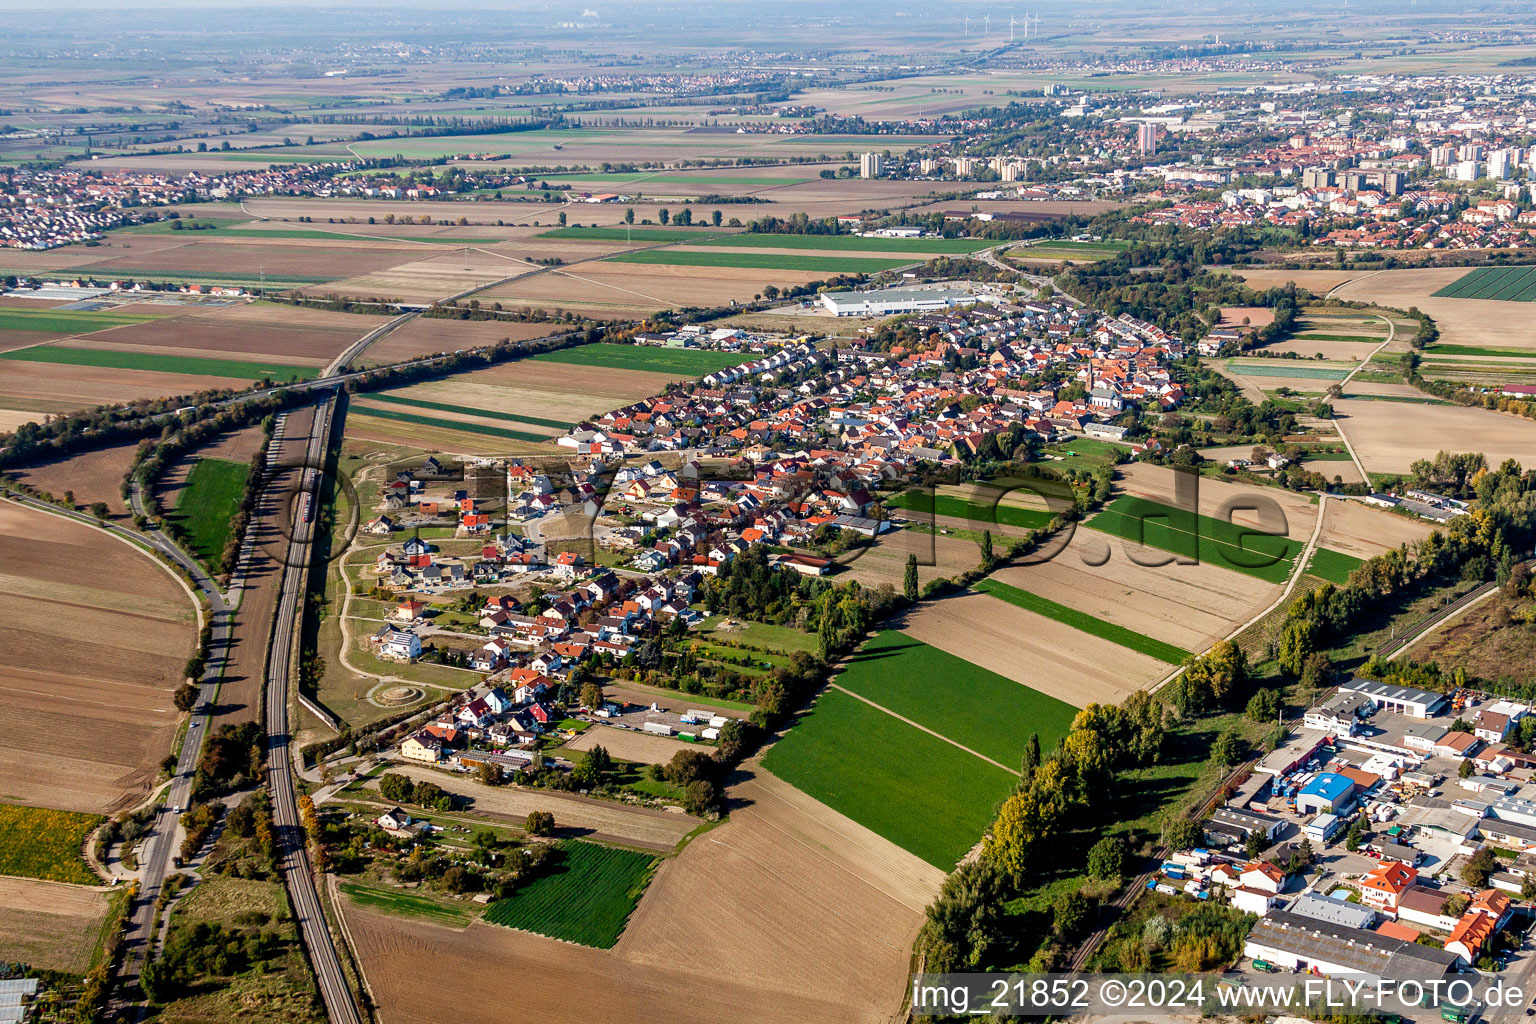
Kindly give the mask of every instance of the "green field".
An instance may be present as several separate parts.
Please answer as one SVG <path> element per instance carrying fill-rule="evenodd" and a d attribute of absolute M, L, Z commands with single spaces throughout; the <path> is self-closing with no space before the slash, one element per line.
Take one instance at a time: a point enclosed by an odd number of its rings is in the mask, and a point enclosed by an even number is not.
<path fill-rule="evenodd" d="M 249 466 L 221 459 L 199 458 L 188 473 L 185 487 L 178 493 L 176 508 L 167 515 L 168 519 L 179 524 L 186 533 L 193 552 L 210 568 L 218 568 L 230 534 L 231 523 L 239 508 L 249 474 Z"/>
<path fill-rule="evenodd" d="M 658 857 L 579 841 L 559 841 L 553 865 L 508 898 L 491 903 L 483 920 L 597 948 L 611 948 L 618 940 L 629 917 L 649 881 Z"/>
<path fill-rule="evenodd" d="M 1030 732 L 1040 733 L 1042 749 L 1049 750 L 1069 729 L 1077 708 L 895 630 L 886 630 L 873 637 L 848 659 L 846 667 L 833 682 L 992 759 L 1012 767 L 1021 756 Z"/>
<path fill-rule="evenodd" d="M 575 421 L 560 421 L 517 414 L 491 411 L 415 398 L 383 392 L 368 395 L 369 400 L 446 412 L 503 419 L 556 429 L 565 430 L 575 426 Z"/>
<path fill-rule="evenodd" d="M 1348 462 L 1352 460 L 1348 452 L 1306 452 L 1303 457 L 1303 462 Z"/>
<path fill-rule="evenodd" d="M 540 233 L 538 237 L 562 239 L 605 241 L 659 242 L 703 241 L 713 237 L 711 228 L 684 229 L 641 227 L 632 228 L 614 227 L 591 227 L 569 226 Z"/>
<path fill-rule="evenodd" d="M 910 490 L 888 500 L 887 505 L 929 515 L 938 515 L 964 519 L 980 523 L 992 523 L 1029 529 L 1038 529 L 1047 526 L 1054 517 L 1052 512 L 1002 504 L 990 505 L 949 495 L 939 495 L 923 490 Z"/>
<path fill-rule="evenodd" d="M 1304 360 L 1273 359 L 1269 360 L 1252 360 L 1239 363 L 1235 360 L 1228 360 L 1225 367 L 1229 373 L 1246 376 L 1302 378 L 1324 380 L 1341 380 L 1349 375 L 1350 370 L 1310 365 Z"/>
<path fill-rule="evenodd" d="M 378 407 L 367 401 L 357 401 L 352 406 L 357 414 L 367 416 L 487 436 L 538 443 L 548 443 L 554 441 L 551 436 L 472 422 L 435 417 Z"/>
<path fill-rule="evenodd" d="M 1475 269 L 1433 293 L 1434 297 L 1443 297 L 1513 301 L 1536 301 L 1536 267 L 1528 266 L 1512 267 L 1487 267 Z"/>
<path fill-rule="evenodd" d="M 997 245 L 996 241 L 970 238 L 902 238 L 862 237 L 854 235 L 819 235 L 764 233 L 744 233 L 730 235 L 703 243 L 712 246 L 771 249 L 797 249 L 827 251 L 852 251 L 930 254 L 966 254 Z"/>
<path fill-rule="evenodd" d="M 840 691 L 826 690 L 812 707 L 763 757 L 763 766 L 776 776 L 942 870 L 949 871 L 972 848 L 992 822 L 996 807 L 1016 786 L 1018 777 Z"/>
<path fill-rule="evenodd" d="M 916 260 L 800 255 L 788 253 L 699 251 L 665 249 L 624 253 L 611 257 L 609 261 L 640 264 L 762 269 L 842 274 L 872 274 L 912 264 Z"/>
<path fill-rule="evenodd" d="M 567 182 L 601 184 L 691 184 L 740 186 L 747 185 L 760 185 L 764 187 L 789 186 L 803 184 L 811 180 L 806 178 L 775 178 L 705 174 L 636 172 L 632 173 L 602 173 L 579 172 L 563 174 L 557 173 L 532 176 L 539 182 Z"/>
<path fill-rule="evenodd" d="M 75 334 L 89 333 L 111 327 L 131 325 L 160 319 L 154 316 L 124 314 L 107 310 L 100 311 L 12 308 L 0 306 L 0 330 L 12 330 Z"/>
<path fill-rule="evenodd" d="M 1181 665 L 1192 653 L 1175 646 L 1009 585 L 987 578 L 976 585 L 977 589 L 1015 605 L 1093 635 L 1152 657 L 1172 665 Z"/>
<path fill-rule="evenodd" d="M 699 376 L 747 362 L 754 358 L 753 354 L 697 349 L 677 349 L 598 342 L 539 354 L 531 358 L 543 361 L 618 369 L 646 371 L 678 375 Z"/>
<path fill-rule="evenodd" d="M 1122 495 L 1086 524 L 1089 528 L 1146 545 L 1250 575 L 1272 583 L 1282 583 L 1288 578 L 1294 558 L 1305 547 L 1301 542 L 1278 536 L 1259 533 L 1251 528 L 1233 524 L 1129 495 Z"/>
<path fill-rule="evenodd" d="M 258 273 L 210 273 L 198 270 L 172 269 L 111 268 L 104 274 L 102 268 L 77 267 L 48 271 L 49 278 L 63 277 L 80 278 L 87 280 L 134 280 L 146 282 L 163 282 L 229 285 L 249 285 L 263 283 L 268 289 L 290 285 L 321 284 L 336 280 L 340 275 L 319 276 L 267 273 L 264 278 Z M 35 276 L 34 270 L 0 269 L 0 275 Z"/>
<path fill-rule="evenodd" d="M 467 925 L 473 916 L 469 909 L 441 901 L 419 893 L 343 880 L 340 885 L 341 890 L 354 904 L 404 916 L 419 917 L 441 924 L 452 925 Z"/>
<path fill-rule="evenodd" d="M 86 885 L 100 885 L 101 881 L 87 866 L 82 853 L 86 838 L 105 820 L 103 816 L 0 803 L 0 875 L 10 875 Z"/>
<path fill-rule="evenodd" d="M 1348 335 L 1325 333 L 1305 333 L 1294 336 L 1295 341 L 1330 341 L 1345 342 L 1378 343 L 1387 339 L 1385 334 L 1374 336 Z"/>
<path fill-rule="evenodd" d="M 1362 558 L 1320 547 L 1315 549 L 1306 571 L 1312 575 L 1339 585 L 1347 584 L 1349 575 L 1354 569 L 1363 563 Z"/>
<path fill-rule="evenodd" d="M 1016 258 L 1031 259 L 1097 260 L 1112 257 L 1127 249 L 1131 243 L 1120 241 L 1080 242 L 1061 240 L 1023 246 L 1009 251 L 1008 255 Z"/>
<path fill-rule="evenodd" d="M 275 380 L 307 380 L 318 376 L 318 369 L 314 367 L 138 352 L 50 345 L 42 345 L 0 353 L 0 359 L 169 373 L 222 377 L 245 380 L 257 380 L 268 376 Z"/>
<path fill-rule="evenodd" d="M 1536 350 L 1522 350 L 1451 344 L 1436 343 L 1424 351 L 1423 355 L 1431 357 L 1443 355 L 1450 356 L 1473 356 L 1536 359 Z"/>

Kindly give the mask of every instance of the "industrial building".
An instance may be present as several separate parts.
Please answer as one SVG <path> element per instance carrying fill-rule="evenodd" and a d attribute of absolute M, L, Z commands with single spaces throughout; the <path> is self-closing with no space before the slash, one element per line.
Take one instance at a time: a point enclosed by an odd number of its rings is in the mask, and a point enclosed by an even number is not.
<path fill-rule="evenodd" d="M 1432 717 L 1444 709 L 1448 701 L 1447 695 L 1415 688 L 1373 681 L 1355 677 L 1340 685 L 1338 691 L 1359 693 L 1368 697 L 1377 709 L 1383 709 L 1420 719 Z"/>
<path fill-rule="evenodd" d="M 823 307 L 838 316 L 882 316 L 904 313 L 941 310 L 976 301 L 969 293 L 956 290 L 933 290 L 890 289 L 870 292 L 826 292 L 820 296 Z"/>
<path fill-rule="evenodd" d="M 1455 970 L 1458 958 L 1455 953 L 1283 910 L 1259 918 L 1245 943 L 1244 956 L 1260 959 L 1283 969 L 1314 970 L 1325 975 L 1362 975 L 1369 979 L 1412 979 L 1422 982 L 1444 979 Z"/>

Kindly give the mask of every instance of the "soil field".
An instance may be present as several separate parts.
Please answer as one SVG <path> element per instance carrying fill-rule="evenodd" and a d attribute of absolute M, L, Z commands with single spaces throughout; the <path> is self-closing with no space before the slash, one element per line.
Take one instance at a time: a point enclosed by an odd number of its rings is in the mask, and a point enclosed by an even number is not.
<path fill-rule="evenodd" d="M 1272 602 L 1279 588 L 1252 577 L 1209 564 L 1148 566 L 1132 562 L 1121 545 L 1092 531 L 1079 529 L 1058 555 L 1038 564 L 1000 569 L 994 579 L 1121 626 L 1197 653 L 1204 650 Z"/>
<path fill-rule="evenodd" d="M 174 463 L 164 472 L 156 483 L 155 491 L 158 499 L 169 508 L 177 508 L 182 500 L 181 493 L 186 486 L 187 476 L 193 467 L 200 459 L 213 459 L 247 466 L 263 443 L 265 435 L 259 425 L 221 435 L 214 442 L 199 449 Z"/>
<path fill-rule="evenodd" d="M 1407 473 L 1413 460 L 1432 456 L 1441 449 L 1483 452 L 1492 466 L 1512 457 L 1523 464 L 1531 462 L 1536 446 L 1536 423 L 1513 415 L 1453 405 L 1425 405 L 1401 402 L 1342 399 L 1334 402 L 1335 415 L 1342 418 L 1338 428 L 1346 433 L 1368 473 Z"/>
<path fill-rule="evenodd" d="M 586 751 L 596 746 L 603 746 L 613 758 L 619 760 L 645 764 L 660 764 L 668 762 L 678 751 L 703 749 L 707 754 L 712 748 L 695 743 L 645 733 L 634 730 L 594 726 L 577 738 L 563 745 L 569 750 Z"/>
<path fill-rule="evenodd" d="M 567 271 L 556 271 L 492 288 L 481 296 L 482 301 L 502 301 L 503 306 L 571 310 L 595 317 L 631 318 L 678 306 L 722 306 L 734 301 L 747 301 L 771 284 L 781 287 L 825 279 L 829 274 L 784 270 L 745 269 L 720 266 L 648 266 L 603 261 Z"/>
<path fill-rule="evenodd" d="M 1270 521 L 1260 516 L 1248 506 L 1277 504 L 1284 516 L 1283 533 L 1290 541 L 1303 544 L 1310 537 L 1318 508 L 1306 496 L 1278 488 L 1247 485 L 1200 477 L 1197 510 L 1201 516 L 1217 519 L 1229 519 L 1232 523 L 1257 529 L 1267 529 Z M 1118 490 L 1143 500 L 1174 505 L 1177 497 L 1175 470 L 1148 464 L 1133 463 L 1118 468 L 1116 482 Z"/>
<path fill-rule="evenodd" d="M 530 273 L 538 268 L 519 258 L 476 250 L 421 254 L 419 250 L 399 255 L 392 262 L 368 271 L 350 270 L 343 280 L 330 281 L 322 286 L 302 289 L 313 296 L 335 294 L 367 299 L 379 297 L 410 302 L 429 302 L 449 297 L 471 289 L 482 288 L 511 277 Z"/>
<path fill-rule="evenodd" d="M 1376 345 L 1385 340 L 1385 335 L 1379 338 L 1360 341 L 1347 341 L 1327 340 L 1306 335 L 1299 335 L 1278 343 L 1265 346 L 1261 351 L 1273 353 L 1294 353 L 1304 358 L 1297 366 L 1306 367 L 1313 364 L 1314 359 L 1319 353 L 1328 361 L 1349 363 L 1362 361 L 1368 357 Z M 1291 365 L 1289 360 L 1277 362 L 1282 368 Z"/>
<path fill-rule="evenodd" d="M 1274 319 L 1274 310 L 1263 306 L 1244 306 L 1242 307 L 1224 307 L 1220 309 L 1220 318 L 1216 326 L 1223 328 L 1256 330 L 1272 323 Z"/>
<path fill-rule="evenodd" d="M 469 814 L 500 819 L 520 827 L 531 811 L 549 811 L 554 814 L 557 833 L 570 837 L 585 837 L 648 849 L 669 852 L 700 823 L 699 819 L 687 815 L 566 794 L 508 787 L 488 787 L 470 779 L 418 766 L 398 765 L 389 770 L 416 780 L 431 781 L 449 792 L 468 797 L 473 801 Z M 367 788 L 376 790 L 376 782 Z"/>
<path fill-rule="evenodd" d="M 460 321 L 418 317 L 406 323 L 368 347 L 357 364 L 369 367 L 405 361 L 442 352 L 451 352 L 492 345 L 504 340 L 516 342 L 545 337 L 557 329 L 555 325 L 506 321 Z"/>
<path fill-rule="evenodd" d="M 1091 703 L 1117 703 L 1133 691 L 1167 676 L 1171 668 L 1161 661 L 1016 606 L 986 593 L 969 593 L 925 603 L 905 620 L 904 633 L 1038 691 L 1081 708 Z"/>
<path fill-rule="evenodd" d="M 116 329 L 73 342 L 72 345 L 199 356 L 244 358 L 256 362 L 266 358 L 289 364 L 322 366 L 375 325 L 372 317 L 358 317 L 356 323 L 345 326 L 291 326 L 247 321 L 218 313 L 183 316 Z"/>
<path fill-rule="evenodd" d="M 77 505 L 86 506 L 96 501 L 106 501 L 113 520 L 125 519 L 128 513 L 126 502 L 121 497 L 120 485 L 137 450 L 138 441 L 95 450 L 61 460 L 9 471 L 21 482 L 60 497 L 67 491 L 73 491 Z"/>
<path fill-rule="evenodd" d="M 980 563 L 980 546 L 972 540 L 923 532 L 909 528 L 887 533 L 866 547 L 852 549 L 838 559 L 848 566 L 838 576 L 855 579 L 866 585 L 891 584 L 899 589 L 903 583 L 908 554 L 917 554 L 920 583 L 926 584 L 930 579 L 953 576 Z"/>
<path fill-rule="evenodd" d="M 80 975 L 89 969 L 109 911 L 109 896 L 103 889 L 11 877 L 0 877 L 0 961 L 26 963 L 38 968 Z"/>
<path fill-rule="evenodd" d="M 0 376 L 0 409 L 40 412 L 66 412 L 142 398 L 189 396 L 200 391 L 238 387 L 243 381 L 229 377 L 129 369 L 115 369 L 103 366 L 17 361 L 5 361 Z"/>
<path fill-rule="evenodd" d="M 1326 507 L 1323 529 L 1319 542 L 1321 547 L 1364 559 L 1427 537 L 1432 530 L 1431 524 L 1351 500 L 1329 500 Z"/>
<path fill-rule="evenodd" d="M 224 233 L 210 232 L 207 240 L 183 241 L 175 236 L 164 236 L 171 244 L 151 247 L 143 236 L 137 236 L 130 245 L 102 245 L 83 266 L 94 276 L 149 276 L 180 280 L 186 274 L 196 278 L 221 277 L 243 280 L 259 280 L 263 274 L 272 281 L 322 282 L 377 271 L 412 259 L 418 247 L 396 245 L 370 249 L 368 241 L 294 240 L 226 241 Z"/>
<path fill-rule="evenodd" d="M 1275 287 L 1281 287 L 1292 281 L 1321 298 L 1333 288 L 1361 277 L 1370 272 L 1347 270 L 1295 270 L 1248 268 L 1242 268 L 1231 271 L 1254 289 L 1262 291 Z"/>
<path fill-rule="evenodd" d="M 1532 307 L 1524 302 L 1448 297 L 1434 294 L 1467 274 L 1466 268 L 1429 268 L 1406 270 L 1389 270 L 1360 279 L 1340 289 L 1337 298 L 1373 302 L 1400 309 L 1416 306 L 1435 320 L 1440 332 L 1439 341 L 1444 344 L 1509 349 L 1536 353 L 1536 337 L 1529 331 Z"/>
<path fill-rule="evenodd" d="M 145 792 L 170 746 L 177 719 L 170 698 L 195 641 L 196 621 L 190 599 L 175 578 L 142 553 L 96 529 L 6 503 L 0 509 L 0 612 L 11 627 L 9 651 L 0 679 L 0 800 L 86 812 L 111 813 L 135 803 Z"/>
<path fill-rule="evenodd" d="M 520 997 L 521 1012 L 547 1024 L 583 1024 L 597 1018 L 639 1024 L 712 1024 L 724 1020 L 750 1020 L 767 1024 L 891 1024 L 900 1008 L 910 947 L 943 874 L 748 763 L 733 776 L 728 792 L 735 805 L 729 821 L 696 839 L 678 855 L 663 862 L 615 949 L 599 950 L 481 923 L 459 930 L 344 903 L 348 927 L 383 1016 L 396 1024 L 434 1024 L 441 1020 L 441 986 L 450 984 L 463 1002 L 454 1015 L 465 1024 L 497 1024 L 506 1016 L 500 1006 L 506 971 L 530 972 L 541 980 Z M 592 977 L 624 977 L 623 985 L 591 985 Z M 426 973 L 418 965 L 429 955 L 435 967 Z"/>

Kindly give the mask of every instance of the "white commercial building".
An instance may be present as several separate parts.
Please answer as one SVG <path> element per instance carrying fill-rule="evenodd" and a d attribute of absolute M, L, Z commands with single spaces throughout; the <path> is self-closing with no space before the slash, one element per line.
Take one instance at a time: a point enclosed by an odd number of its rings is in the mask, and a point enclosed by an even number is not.
<path fill-rule="evenodd" d="M 862 155 L 860 161 L 861 178 L 867 179 L 879 177 L 884 172 L 884 163 L 883 156 L 878 153 L 869 152 Z"/>
<path fill-rule="evenodd" d="M 880 316 L 914 312 L 942 310 L 976 300 L 966 292 L 951 290 L 928 290 L 890 289 L 870 292 L 830 292 L 821 294 L 821 302 L 826 309 L 838 316 Z"/>

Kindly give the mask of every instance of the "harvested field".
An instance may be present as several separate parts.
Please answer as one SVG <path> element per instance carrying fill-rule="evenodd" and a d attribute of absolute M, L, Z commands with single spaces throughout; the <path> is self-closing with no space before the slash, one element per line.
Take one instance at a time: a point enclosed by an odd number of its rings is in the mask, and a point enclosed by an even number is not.
<path fill-rule="evenodd" d="M 1431 524 L 1370 506 L 1358 501 L 1338 499 L 1328 501 L 1320 543 L 1322 547 L 1364 559 L 1428 536 L 1432 529 Z"/>
<path fill-rule="evenodd" d="M 85 973 L 89 968 L 109 911 L 109 895 L 103 889 L 11 877 L 0 877 L 0 961 L 28 963 L 38 968 L 78 975 Z"/>
<path fill-rule="evenodd" d="M 415 780 L 431 781 L 449 792 L 467 797 L 473 801 L 470 811 L 473 815 L 499 819 L 520 827 L 532 811 L 550 811 L 554 814 L 557 831 L 565 835 L 580 836 L 658 851 L 670 851 L 701 822 L 692 816 L 560 793 L 532 791 L 509 787 L 491 788 L 465 778 L 417 766 L 401 765 L 391 770 Z M 376 790 L 376 783 L 370 783 L 369 790 Z"/>
<path fill-rule="evenodd" d="M 520 999 L 522 1013 L 549 1024 L 585 1024 L 593 1018 L 647 1024 L 707 1024 L 736 1019 L 775 1024 L 891 1024 L 900 1006 L 910 947 L 943 874 L 748 763 L 733 776 L 728 792 L 736 805 L 729 820 L 663 863 L 615 949 L 594 949 L 481 923 L 458 930 L 343 903 L 348 926 L 383 1015 L 396 1024 L 434 1024 L 441 1019 L 441 986 L 450 984 L 464 1002 L 455 1015 L 467 1024 L 499 1024 L 503 971 L 533 972 L 541 981 Z M 623 974 L 624 985 L 591 985 L 591 978 Z M 430 973 L 418 968 L 428 955 L 435 966 Z M 569 998 L 578 989 L 588 994 L 580 1001 Z"/>
<path fill-rule="evenodd" d="M 967 593 L 925 603 L 905 620 L 905 634 L 1080 708 L 1092 703 L 1119 703 L 1128 694 L 1169 674 L 1168 664 L 1018 607 L 987 594 Z"/>
<path fill-rule="evenodd" d="M 1357 395 L 1410 399 L 1433 404 L 1439 400 L 1406 383 L 1396 383 L 1360 381 L 1356 378 L 1347 385 L 1344 392 L 1344 397 L 1353 397 Z"/>
<path fill-rule="evenodd" d="M 1280 287 L 1292 282 L 1320 297 L 1340 285 L 1364 276 L 1372 272 L 1351 270 L 1292 270 L 1253 268 L 1244 267 L 1231 271 L 1253 288 L 1260 291 L 1275 287 Z"/>
<path fill-rule="evenodd" d="M 1201 652 L 1272 602 L 1280 589 L 1258 579 L 1210 564 L 1150 566 L 1133 563 L 1120 542 L 1080 528 L 1058 555 L 1043 563 L 1002 569 L 993 575 L 997 580 L 1190 651 Z"/>
<path fill-rule="evenodd" d="M 908 554 L 917 554 L 920 583 L 926 584 L 930 579 L 953 576 L 967 569 L 973 568 L 980 562 L 980 547 L 974 541 L 904 529 L 882 535 L 879 539 L 865 547 L 852 549 L 840 559 L 848 565 L 839 575 L 855 579 L 866 585 L 889 583 L 898 588 L 902 586 Z"/>
<path fill-rule="evenodd" d="M 362 298 L 382 297 L 409 302 L 429 302 L 490 285 L 516 275 L 530 274 L 538 268 L 519 258 L 498 256 L 487 252 L 452 250 L 446 253 L 422 253 L 419 246 L 408 254 L 396 254 L 392 261 L 369 271 L 350 271 L 344 280 L 331 281 L 322 286 L 303 289 L 305 293 L 316 295 L 334 294 Z"/>
<path fill-rule="evenodd" d="M 482 301 L 501 301 L 505 306 L 571 310 L 595 317 L 631 318 L 678 306 L 724 306 L 732 300 L 747 301 L 769 284 L 781 287 L 825 279 L 829 274 L 802 271 L 750 269 L 715 266 L 640 265 L 602 261 L 570 270 L 556 271 L 494 287 L 481 296 Z"/>
<path fill-rule="evenodd" d="M 557 325 L 506 321 L 463 321 L 417 317 L 370 345 L 357 364 L 368 367 L 405 361 L 441 352 L 451 352 L 496 344 L 502 340 L 523 341 L 547 336 L 557 329 Z"/>
<path fill-rule="evenodd" d="M 614 759 L 645 764 L 661 764 L 670 761 L 674 754 L 683 750 L 711 750 L 698 744 L 632 730 L 594 726 L 575 739 L 563 745 L 569 750 L 586 751 L 596 746 L 603 746 Z"/>
<path fill-rule="evenodd" d="M 237 387 L 241 381 L 221 376 L 203 376 L 194 374 L 24 361 L 6 361 L 0 374 L 0 409 L 33 410 L 43 412 L 66 412 L 141 398 L 188 396 L 200 391 Z"/>
<path fill-rule="evenodd" d="M 752 354 L 696 349 L 670 349 L 647 346 L 595 343 L 562 349 L 530 357 L 535 361 L 614 369 L 664 373 L 685 376 L 700 376 L 752 360 Z"/>
<path fill-rule="evenodd" d="M 244 321 L 221 312 L 176 317 L 102 332 L 72 343 L 78 347 L 98 347 L 116 350 L 233 358 L 259 363 L 264 358 L 292 365 L 322 366 L 373 326 L 375 318 L 361 317 L 347 327 L 290 325 Z"/>
<path fill-rule="evenodd" d="M 1274 353 L 1293 353 L 1306 358 L 1299 365 L 1305 367 L 1313 362 L 1313 357 L 1321 353 L 1325 360 L 1337 362 L 1360 362 L 1370 356 L 1375 345 L 1385 340 L 1385 335 L 1378 339 L 1356 342 L 1318 339 L 1304 334 L 1287 339 L 1282 342 L 1265 346 L 1262 351 Z M 1287 360 L 1281 366 L 1289 365 Z"/>
<path fill-rule="evenodd" d="M 1429 405 L 1400 402 L 1342 399 L 1333 403 L 1340 431 L 1345 432 L 1368 473 L 1407 473 L 1413 460 L 1433 456 L 1439 449 L 1482 451 L 1493 466 L 1510 457 L 1524 464 L 1532 462 L 1532 452 L 1536 450 L 1536 423 L 1513 415 L 1449 404 Z"/>
<path fill-rule="evenodd" d="M 1532 307 L 1525 302 L 1449 297 L 1434 294 L 1467 274 L 1466 268 L 1426 268 L 1382 271 L 1354 282 L 1339 290 L 1337 298 L 1371 302 L 1400 309 L 1416 306 L 1435 320 L 1440 332 L 1439 341 L 1444 344 L 1507 349 L 1536 353 L 1536 339 L 1529 330 Z"/>
<path fill-rule="evenodd" d="M 148 557 L 96 529 L 6 503 L 0 509 L 0 611 L 11 628 L 9 651 L 0 679 L 0 800 L 86 812 L 111 813 L 135 803 L 144 793 L 169 749 L 177 720 L 170 698 L 195 639 L 196 621 L 189 597 L 174 577 Z"/>
<path fill-rule="evenodd" d="M 137 450 L 138 441 L 128 443 L 95 450 L 64 459 L 10 471 L 21 482 L 59 497 L 71 490 L 78 505 L 87 506 L 96 501 L 106 501 L 113 520 L 127 518 L 127 507 L 121 496 L 120 485 Z"/>
<path fill-rule="evenodd" d="M 1257 330 L 1274 322 L 1274 310 L 1264 306 L 1240 306 L 1220 308 L 1220 318 L 1216 326 L 1223 328 Z"/>
<path fill-rule="evenodd" d="M 1307 496 L 1279 488 L 1248 485 L 1200 477 L 1197 511 L 1200 515 L 1216 519 L 1230 519 L 1231 523 L 1263 530 L 1267 524 L 1249 506 L 1253 504 L 1277 503 L 1285 517 L 1285 536 L 1292 541 L 1304 544 L 1311 535 L 1318 509 Z M 1116 481 L 1117 489 L 1140 499 L 1171 505 L 1175 504 L 1175 470 L 1148 464 L 1134 463 L 1119 467 Z M 1224 510 L 1231 509 L 1230 517 Z"/>
<path fill-rule="evenodd" d="M 415 252 L 370 249 L 367 242 L 359 240 L 339 245 L 330 241 L 224 241 L 224 236 L 214 231 L 208 240 L 185 241 L 164 235 L 171 244 L 150 249 L 142 235 L 132 241 L 132 252 L 111 252 L 106 245 L 95 252 L 106 256 L 87 261 L 89 272 L 100 275 L 149 276 L 179 280 L 187 276 L 256 280 L 264 273 L 269 280 L 321 282 L 378 271 L 409 260 Z"/>

